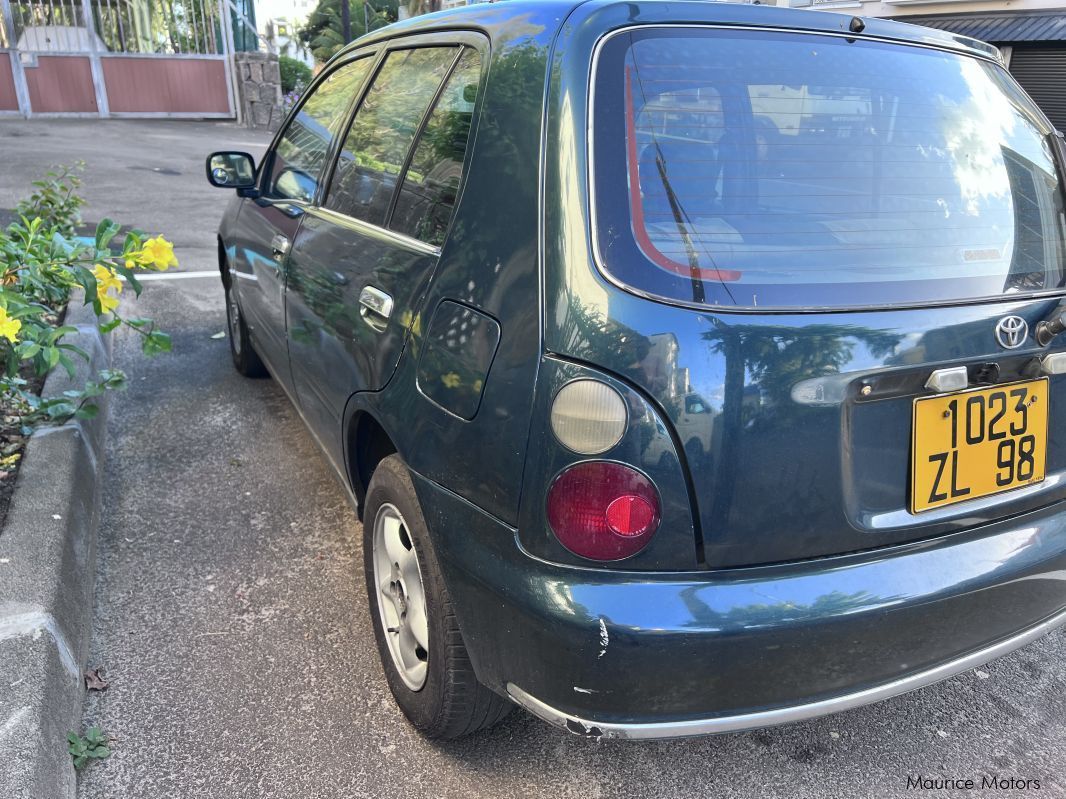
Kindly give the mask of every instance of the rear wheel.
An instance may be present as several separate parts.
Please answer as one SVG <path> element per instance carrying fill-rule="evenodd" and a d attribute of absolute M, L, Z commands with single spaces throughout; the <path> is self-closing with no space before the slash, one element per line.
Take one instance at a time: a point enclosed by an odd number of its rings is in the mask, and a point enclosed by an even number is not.
<path fill-rule="evenodd" d="M 241 374 L 247 377 L 262 377 L 267 375 L 267 371 L 262 361 L 251 343 L 247 328 L 242 315 L 236 293 L 230 284 L 225 289 L 225 296 L 228 336 L 231 355 L 236 370 Z"/>
<path fill-rule="evenodd" d="M 389 686 L 402 712 L 420 732 L 431 738 L 456 738 L 494 725 L 508 713 L 512 705 L 481 684 L 475 677 L 407 469 L 397 454 L 385 458 L 374 471 L 367 493 L 364 517 L 364 558 L 368 595 L 379 652 Z"/>

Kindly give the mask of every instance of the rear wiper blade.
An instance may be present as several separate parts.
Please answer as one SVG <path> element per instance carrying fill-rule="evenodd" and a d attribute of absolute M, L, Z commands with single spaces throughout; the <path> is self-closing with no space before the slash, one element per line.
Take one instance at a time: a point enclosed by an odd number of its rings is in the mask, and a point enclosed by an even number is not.
<path fill-rule="evenodd" d="M 685 247 L 689 262 L 693 298 L 693 302 L 701 304 L 705 303 L 705 294 L 700 272 L 699 257 L 685 222 L 683 213 L 679 201 L 667 175 L 666 167 L 661 148 L 656 141 L 656 167 L 682 241 Z"/>

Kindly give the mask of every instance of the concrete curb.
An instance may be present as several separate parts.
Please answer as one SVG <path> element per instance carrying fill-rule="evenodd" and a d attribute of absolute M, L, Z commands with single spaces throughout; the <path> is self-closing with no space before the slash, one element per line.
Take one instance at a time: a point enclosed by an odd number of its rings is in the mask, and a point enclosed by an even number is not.
<path fill-rule="evenodd" d="M 69 799 L 75 796 L 76 778 L 65 740 L 68 730 L 79 729 L 84 691 L 82 671 L 89 653 L 96 551 L 107 413 L 107 396 L 97 399 L 101 411 L 95 418 L 35 432 L 27 444 L 6 523 L 0 533 L 0 763 L 0 797 L 7 799 Z M 74 301 L 68 309 L 66 323 L 79 329 L 64 340 L 90 353 L 90 363 L 76 359 L 77 373 L 73 382 L 61 368 L 47 377 L 44 396 L 58 395 L 111 365 L 111 341 L 98 331 L 92 311 Z"/>

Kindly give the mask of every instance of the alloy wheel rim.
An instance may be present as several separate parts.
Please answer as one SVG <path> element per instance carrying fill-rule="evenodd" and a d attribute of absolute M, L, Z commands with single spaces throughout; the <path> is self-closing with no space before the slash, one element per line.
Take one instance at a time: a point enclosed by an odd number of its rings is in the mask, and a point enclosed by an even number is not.
<path fill-rule="evenodd" d="M 229 292 L 227 307 L 227 316 L 231 345 L 235 353 L 239 355 L 241 351 L 240 328 L 239 324 L 240 314 L 236 299 L 232 292 Z"/>
<path fill-rule="evenodd" d="M 425 599 L 425 591 L 417 555 L 406 521 L 394 505 L 386 503 L 379 508 L 374 521 L 373 544 L 373 577 L 378 596 L 379 619 L 394 665 L 407 687 L 413 691 L 419 691 L 425 684 L 428 672 L 429 643 L 428 616 Z"/>

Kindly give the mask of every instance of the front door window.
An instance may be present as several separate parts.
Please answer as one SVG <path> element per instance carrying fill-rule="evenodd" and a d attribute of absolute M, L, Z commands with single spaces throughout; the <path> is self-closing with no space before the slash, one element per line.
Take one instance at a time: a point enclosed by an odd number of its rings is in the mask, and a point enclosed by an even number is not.
<path fill-rule="evenodd" d="M 331 141 L 340 128 L 358 89 L 369 72 L 373 59 L 365 57 L 342 65 L 318 85 L 289 123 L 269 161 L 269 173 L 264 186 L 264 196 L 273 199 L 310 202 L 315 195 L 328 154 Z"/>

